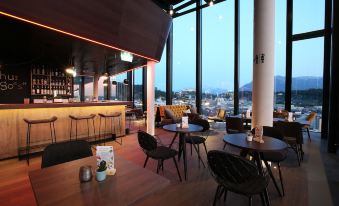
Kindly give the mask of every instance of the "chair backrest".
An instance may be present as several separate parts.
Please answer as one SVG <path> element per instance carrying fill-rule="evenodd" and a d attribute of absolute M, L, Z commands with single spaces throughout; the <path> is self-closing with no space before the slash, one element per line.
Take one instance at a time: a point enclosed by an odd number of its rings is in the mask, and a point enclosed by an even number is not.
<path fill-rule="evenodd" d="M 280 112 L 276 111 L 273 112 L 273 117 L 276 118 L 283 118 L 283 119 L 288 117 L 288 113 L 290 113 L 286 110 L 281 110 Z"/>
<path fill-rule="evenodd" d="M 41 168 L 44 168 L 63 163 L 83 158 L 88 157 L 93 155 L 92 152 L 90 144 L 88 142 L 81 140 L 77 140 L 79 141 L 62 142 L 62 143 L 51 144 L 46 147 L 43 153 L 42 158 Z"/>
<path fill-rule="evenodd" d="M 275 127 L 280 130 L 280 131 L 283 135 L 285 137 L 295 138 L 297 143 L 300 144 L 304 143 L 303 142 L 303 138 L 302 125 L 298 122 L 297 122 L 280 121 L 276 122 Z"/>
<path fill-rule="evenodd" d="M 311 112 L 306 118 L 307 121 L 312 122 L 315 118 L 317 114 L 316 112 Z"/>
<path fill-rule="evenodd" d="M 138 133 L 138 141 L 141 148 L 145 151 L 152 151 L 156 149 L 157 147 L 157 142 L 155 138 L 151 135 L 146 132 L 139 130 Z"/>
<path fill-rule="evenodd" d="M 244 123 L 242 118 L 238 117 L 226 117 L 226 130 L 227 132 L 234 131 L 241 132 L 245 131 L 244 127 Z"/>
<path fill-rule="evenodd" d="M 222 151 L 212 150 L 207 153 L 208 164 L 213 176 L 218 183 L 229 184 L 239 184 L 247 181 L 258 176 L 259 175 L 258 170 L 255 164 L 246 159 L 239 156 L 235 155 Z"/>

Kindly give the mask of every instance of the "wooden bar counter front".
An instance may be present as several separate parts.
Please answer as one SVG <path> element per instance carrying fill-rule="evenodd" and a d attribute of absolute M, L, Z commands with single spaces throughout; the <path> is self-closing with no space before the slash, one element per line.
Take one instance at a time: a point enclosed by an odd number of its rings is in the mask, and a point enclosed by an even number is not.
<path fill-rule="evenodd" d="M 24 118 L 33 120 L 40 119 L 48 119 L 54 116 L 58 118 L 55 124 L 56 138 L 56 142 L 69 141 L 70 139 L 70 131 L 71 127 L 69 115 L 78 116 L 88 116 L 91 114 L 95 114 L 96 116 L 94 120 L 95 126 L 95 135 L 93 128 L 92 120 L 90 120 L 89 125 L 90 137 L 89 141 L 93 141 L 95 136 L 98 137 L 99 133 L 99 113 L 106 114 L 111 114 L 115 112 L 121 112 L 120 127 L 119 129 L 119 120 L 114 120 L 117 136 L 125 136 L 125 113 L 126 105 L 130 105 L 130 102 L 104 102 L 102 103 L 69 103 L 37 104 L 16 104 L 0 105 L 0 159 L 18 156 L 18 148 L 25 148 L 26 144 L 27 124 L 23 121 Z M 51 143 L 50 124 L 38 124 L 31 127 L 31 146 L 33 146 L 32 150 L 34 153 L 34 145 L 47 145 Z M 87 120 L 82 120 L 78 122 L 78 139 L 86 139 L 88 135 Z M 107 134 L 111 133 L 112 122 L 108 118 L 106 131 L 104 131 L 104 120 L 102 121 L 101 130 L 101 134 L 107 133 Z M 75 122 L 73 122 L 73 126 L 72 139 L 75 139 Z"/>

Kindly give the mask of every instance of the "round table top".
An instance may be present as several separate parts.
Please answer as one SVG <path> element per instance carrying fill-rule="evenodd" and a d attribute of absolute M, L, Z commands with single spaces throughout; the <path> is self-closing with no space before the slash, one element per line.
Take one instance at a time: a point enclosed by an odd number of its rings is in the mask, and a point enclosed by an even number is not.
<path fill-rule="evenodd" d="M 168 125 L 164 125 L 163 128 L 164 129 L 168 131 L 175 132 L 183 133 L 187 133 L 198 132 L 203 130 L 203 127 L 199 125 L 191 124 L 189 124 L 189 128 L 185 128 L 177 127 L 176 124 L 170 124 Z"/>
<path fill-rule="evenodd" d="M 288 147 L 286 143 L 285 142 L 278 139 L 266 136 L 263 136 L 264 143 L 259 143 L 253 140 L 251 141 L 247 141 L 247 134 L 245 133 L 238 133 L 236 134 L 228 134 L 224 136 L 223 140 L 229 144 L 236 147 L 243 149 L 246 149 L 259 152 L 270 152 L 282 150 L 287 148 Z"/>

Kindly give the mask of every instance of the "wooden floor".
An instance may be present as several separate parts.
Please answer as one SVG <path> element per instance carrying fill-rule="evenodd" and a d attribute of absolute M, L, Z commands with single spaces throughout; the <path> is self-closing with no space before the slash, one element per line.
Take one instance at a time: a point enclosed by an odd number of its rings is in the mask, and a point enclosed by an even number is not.
<path fill-rule="evenodd" d="M 312 133 L 313 142 L 309 143 L 305 137 L 305 159 L 300 168 L 298 166 L 295 154 L 291 150 L 286 161 L 282 163 L 282 170 L 285 186 L 286 193 L 285 197 L 280 198 L 271 181 L 269 187 L 269 193 L 271 201 L 271 205 L 332 205 L 331 198 L 319 150 L 319 134 Z M 164 163 L 164 171 L 159 174 L 171 180 L 171 185 L 163 190 L 138 202 L 136 205 L 212 205 L 214 194 L 217 186 L 208 169 L 198 165 L 198 160 L 194 150 L 192 155 L 188 155 L 188 180 L 180 183 L 173 163 L 170 159 Z M 41 157 L 33 157 L 29 168 L 24 161 L 19 161 L 15 159 L 0 161 L 0 205 L 12 205 L 16 206 L 31 205 L 36 205 L 28 176 L 28 171 L 39 169 L 41 162 Z M 122 146 L 114 142 L 108 143 L 114 146 L 115 153 L 141 166 L 144 164 L 145 156 L 137 142 L 136 129 L 131 134 L 123 138 L 123 144 Z M 208 150 L 222 150 L 224 144 L 222 138 L 225 133 L 221 126 L 213 131 L 213 135 L 208 138 L 207 143 Z M 240 195 L 229 193 L 226 203 L 220 201 L 217 205 L 248 205 L 248 199 Z M 173 136 L 173 133 L 166 132 L 161 129 L 157 129 L 156 132 L 164 143 L 169 143 Z M 150 160 L 147 165 L 146 169 L 156 172 L 156 161 Z M 253 205 L 261 205 L 259 197 L 254 197 L 253 201 Z M 238 149 L 227 146 L 226 151 L 237 153 Z M 183 165 L 181 161 L 178 166 L 183 177 Z M 206 155 L 201 147 L 202 158 L 206 163 Z M 273 169 L 274 174 L 278 178 L 277 170 Z M 142 185 L 136 185 L 136 187 L 142 187 Z"/>

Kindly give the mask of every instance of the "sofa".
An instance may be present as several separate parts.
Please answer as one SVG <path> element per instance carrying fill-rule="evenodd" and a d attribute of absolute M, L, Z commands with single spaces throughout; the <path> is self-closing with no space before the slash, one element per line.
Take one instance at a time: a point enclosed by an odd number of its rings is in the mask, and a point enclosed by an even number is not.
<path fill-rule="evenodd" d="M 180 120 L 181 122 L 181 117 L 185 116 L 184 115 L 184 111 L 186 111 L 191 108 L 189 107 L 191 106 L 183 105 L 165 105 L 161 106 L 158 106 L 156 116 L 156 121 L 161 125 L 172 124 L 177 122 Z M 167 115 L 166 114 L 166 109 L 168 109 L 172 111 L 174 116 L 174 118 Z"/>

